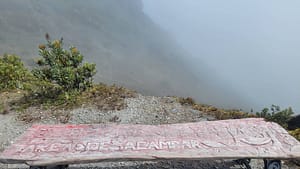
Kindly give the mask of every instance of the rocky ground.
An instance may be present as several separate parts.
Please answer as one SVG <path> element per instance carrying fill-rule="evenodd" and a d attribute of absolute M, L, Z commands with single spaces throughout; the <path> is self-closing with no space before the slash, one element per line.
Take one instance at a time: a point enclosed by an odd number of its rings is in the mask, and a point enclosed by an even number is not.
<path fill-rule="evenodd" d="M 21 134 L 34 123 L 51 124 L 55 124 L 63 122 L 74 124 L 97 123 L 108 123 L 131 124 L 164 124 L 173 123 L 194 122 L 210 120 L 214 120 L 214 117 L 208 116 L 201 112 L 193 109 L 187 106 L 182 106 L 174 97 L 161 97 L 143 96 L 138 94 L 135 98 L 125 98 L 126 108 L 118 111 L 102 111 L 97 108 L 97 106 L 85 105 L 79 108 L 72 110 L 44 110 L 36 108 L 30 108 L 26 110 L 25 114 L 31 113 L 34 120 L 26 122 L 20 120 L 20 115 L 14 111 L 4 115 L 0 115 L 0 153 L 8 146 L 13 143 L 14 139 Z M 90 168 L 97 169 L 117 169 L 122 168 L 147 169 L 174 168 L 182 169 L 191 168 L 216 169 L 233 169 L 244 168 L 241 166 L 235 164 L 232 160 L 222 161 L 216 161 L 204 160 L 196 161 L 166 161 L 144 162 L 107 162 L 94 164 L 78 165 L 71 165 L 70 168 L 75 169 L 81 168 L 86 169 Z M 263 169 L 263 164 L 262 160 L 252 160 L 251 165 L 253 169 Z M 0 164 L 0 168 L 4 169 L 11 168 L 28 168 L 27 166 L 21 165 L 6 165 Z M 299 169 L 297 166 L 283 164 L 283 169 Z"/>

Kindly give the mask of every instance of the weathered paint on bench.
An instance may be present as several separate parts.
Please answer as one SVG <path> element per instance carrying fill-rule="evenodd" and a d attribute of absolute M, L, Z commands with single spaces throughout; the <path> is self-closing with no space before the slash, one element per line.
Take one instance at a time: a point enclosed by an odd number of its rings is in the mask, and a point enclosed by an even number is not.
<path fill-rule="evenodd" d="M 151 125 L 118 125 L 114 124 L 80 125 L 34 125 L 10 147 L 1 154 L 0 161 L 4 163 L 26 163 L 30 165 L 66 164 L 92 162 L 122 160 L 144 160 L 167 159 L 222 159 L 227 158 L 231 159 L 242 158 L 277 158 L 281 159 L 294 158 L 300 158 L 300 143 L 286 132 L 286 131 L 276 123 L 266 122 L 262 119 L 253 119 L 229 120 L 192 123 L 153 126 Z"/>

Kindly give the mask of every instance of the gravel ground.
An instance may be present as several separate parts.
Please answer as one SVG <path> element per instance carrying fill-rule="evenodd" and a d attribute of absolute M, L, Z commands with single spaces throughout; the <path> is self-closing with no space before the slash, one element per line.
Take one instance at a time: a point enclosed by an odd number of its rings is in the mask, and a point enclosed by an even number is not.
<path fill-rule="evenodd" d="M 82 107 L 69 112 L 61 110 L 54 110 L 58 113 L 68 113 L 71 115 L 68 123 L 75 124 L 108 123 L 131 124 L 168 124 L 173 123 L 196 122 L 200 121 L 213 120 L 213 117 L 206 116 L 201 112 L 192 109 L 186 106 L 182 106 L 172 97 L 156 97 L 139 95 L 135 98 L 127 98 L 125 101 L 127 105 L 126 109 L 118 111 L 110 111 L 106 112 L 98 110 L 96 107 L 88 107 L 82 106 Z M 146 162 L 142 161 L 128 162 L 106 162 L 93 164 L 77 165 L 70 165 L 71 169 L 130 169 L 165 169 L 169 168 L 178 169 L 191 169 L 195 168 L 200 169 L 239 169 L 244 167 L 235 164 L 232 160 L 220 161 L 202 160 L 196 161 L 164 161 Z M 4 150 L 4 148 L 13 143 L 14 139 L 25 131 L 29 127 L 33 124 L 26 124 L 17 120 L 16 121 L 17 113 L 11 112 L 6 115 L 0 115 L 0 152 Z M 43 116 L 45 117 L 40 119 L 39 123 L 48 124 L 52 124 L 59 123 L 60 120 L 55 116 Z M 263 169 L 263 160 L 252 160 L 251 165 L 253 169 Z M 8 165 L 0 164 L 0 169 L 29 168 L 25 165 Z M 37 114 L 49 114 L 49 111 L 42 111 L 35 108 L 26 110 Z M 285 169 L 299 169 L 299 167 L 293 166 L 288 166 L 284 164 L 282 168 Z"/>

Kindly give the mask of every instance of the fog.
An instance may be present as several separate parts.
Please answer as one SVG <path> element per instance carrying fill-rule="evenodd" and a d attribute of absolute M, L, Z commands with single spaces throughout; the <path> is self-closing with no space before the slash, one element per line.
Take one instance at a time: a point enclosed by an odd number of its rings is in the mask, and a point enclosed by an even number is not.
<path fill-rule="evenodd" d="M 35 66 L 34 59 L 38 56 L 37 44 L 44 43 L 44 36 L 47 31 L 53 39 L 63 37 L 66 45 L 74 45 L 85 55 L 85 61 L 96 63 L 98 72 L 94 78 L 95 82 L 120 85 L 137 91 L 145 95 L 164 96 L 174 95 L 194 98 L 198 102 L 224 108 L 231 108 L 260 111 L 264 107 L 269 107 L 272 103 L 284 108 L 291 106 L 296 112 L 300 112 L 300 79 L 298 75 L 299 70 L 300 32 L 300 2 L 291 0 L 287 2 L 272 0 L 233 1 L 171 0 L 145 0 L 143 5 L 140 0 L 90 0 L 86 2 L 81 0 L 64 1 L 58 0 L 21 0 L 0 1 L 0 55 L 7 53 L 19 55 L 29 67 Z"/>
<path fill-rule="evenodd" d="M 224 1 L 210 0 L 161 0 L 144 0 L 144 12 L 148 15 L 159 25 L 173 36 L 176 40 L 190 55 L 186 58 L 196 72 L 202 70 L 196 65 L 199 63 L 207 65 L 211 70 L 207 72 L 201 72 L 207 74 L 216 73 L 218 80 L 218 85 L 230 86 L 249 103 L 255 110 L 259 110 L 272 104 L 276 104 L 284 108 L 290 106 L 298 113 L 300 110 L 300 78 L 299 74 L 300 70 L 300 1 L 296 0 L 285 1 L 277 0 L 253 0 L 249 1 L 231 0 Z"/>

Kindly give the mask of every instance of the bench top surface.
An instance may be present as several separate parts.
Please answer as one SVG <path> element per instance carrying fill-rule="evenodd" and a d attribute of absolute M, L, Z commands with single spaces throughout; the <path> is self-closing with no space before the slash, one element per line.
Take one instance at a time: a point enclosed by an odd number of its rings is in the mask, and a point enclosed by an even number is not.
<path fill-rule="evenodd" d="M 0 162 L 5 163 L 26 163 L 30 165 L 67 164 L 89 162 L 123 160 L 144 160 L 167 159 L 202 159 L 241 158 L 278 158 L 282 159 L 291 158 L 300 158 L 300 143 L 276 123 L 266 122 L 262 119 L 245 119 L 216 121 L 163 125 L 125 125 L 107 124 L 85 125 L 34 125 L 21 136 L 7 149 L 0 156 Z"/>

